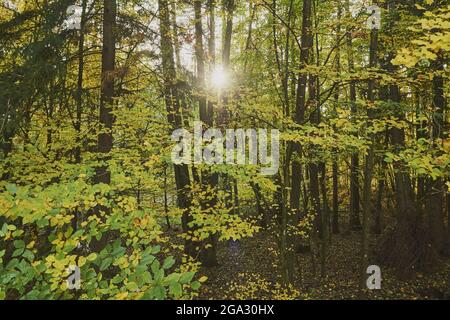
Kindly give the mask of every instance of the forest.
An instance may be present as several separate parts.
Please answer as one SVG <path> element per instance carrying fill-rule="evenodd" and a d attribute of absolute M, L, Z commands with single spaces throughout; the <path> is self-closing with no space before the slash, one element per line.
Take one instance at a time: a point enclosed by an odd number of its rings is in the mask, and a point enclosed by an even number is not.
<path fill-rule="evenodd" d="M 450 3 L 443 0 L 0 0 L 0 300 L 417 300 L 450 300 L 450 127 L 449 98 Z"/>

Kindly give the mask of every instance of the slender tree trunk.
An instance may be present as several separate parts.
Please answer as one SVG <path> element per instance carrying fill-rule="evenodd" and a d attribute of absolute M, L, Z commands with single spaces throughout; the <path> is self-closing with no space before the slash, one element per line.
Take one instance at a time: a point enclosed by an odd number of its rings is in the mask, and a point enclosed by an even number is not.
<path fill-rule="evenodd" d="M 350 177 L 350 211 L 349 228 L 352 230 L 359 230 L 361 227 L 360 216 L 359 218 L 360 210 L 359 178 L 359 157 L 358 152 L 354 152 L 351 158 Z M 349 72 L 354 72 L 354 61 L 353 54 L 352 33 L 349 27 L 346 32 L 347 48 L 348 64 Z M 350 83 L 350 106 L 351 114 L 354 119 L 357 115 L 356 94 L 356 81 L 352 80 Z M 349 0 L 346 0 L 346 14 L 347 18 L 351 18 L 350 5 Z"/>
<path fill-rule="evenodd" d="M 194 4 L 195 22 L 195 51 L 197 63 L 197 88 L 200 93 L 199 98 L 200 120 L 210 128 L 213 124 L 213 119 L 209 115 L 207 108 L 205 74 L 205 56 L 203 44 L 202 8 L 202 0 L 195 0 Z M 208 248 L 204 247 L 200 248 L 200 261 L 206 266 L 213 266 L 217 265 L 216 248 L 216 241 L 215 236 L 211 235 L 207 244 L 209 244 Z M 201 172 L 203 187 L 215 187 L 215 185 L 211 185 L 211 175 L 207 172 Z M 206 205 L 211 205 L 215 202 L 207 201 L 201 205 L 206 209 Z"/>
<path fill-rule="evenodd" d="M 102 69 L 101 86 L 100 111 L 99 120 L 101 126 L 97 146 L 98 152 L 101 156 L 100 160 L 103 162 L 96 170 L 95 183 L 111 184 L 111 174 L 107 162 L 111 157 L 110 153 L 112 149 L 113 141 L 112 131 L 114 119 L 112 113 L 113 109 L 115 68 L 115 48 L 116 10 L 117 8 L 115 0 L 104 0 L 103 25 Z M 93 241 L 92 245 L 93 251 L 99 251 L 106 246 L 111 233 L 105 233 L 99 241 Z M 110 208 L 98 205 L 93 213 L 97 214 L 101 211 L 110 212 Z"/>
<path fill-rule="evenodd" d="M 177 16 L 177 2 L 172 0 L 171 5 L 171 20 L 172 24 L 174 49 L 176 65 L 177 72 L 181 72 L 182 68 L 181 61 L 180 44 L 178 40 L 178 27 L 176 18 Z"/>
<path fill-rule="evenodd" d="M 222 45 L 222 67 L 225 72 L 229 72 L 230 66 L 231 43 L 232 39 L 233 29 L 233 21 L 235 6 L 235 0 L 223 0 L 223 11 L 224 9 L 223 18 L 223 25 L 225 29 L 223 34 Z M 228 101 L 228 97 L 225 93 L 223 96 L 223 106 L 218 111 L 218 124 L 223 126 L 228 122 L 229 118 L 227 109 Z M 229 183 L 224 183 L 227 185 Z"/>
<path fill-rule="evenodd" d="M 216 63 L 216 38 L 215 31 L 216 33 L 215 18 L 215 0 L 208 0 L 208 4 L 207 8 L 208 12 L 208 26 L 209 30 L 208 45 L 208 55 L 209 61 L 208 65 L 210 74 L 212 74 L 214 70 Z M 208 116 L 210 119 L 214 119 L 214 103 L 208 98 Z M 217 184 L 217 181 L 213 181 L 213 183 Z"/>
<path fill-rule="evenodd" d="M 208 126 L 212 126 L 212 119 L 208 118 L 206 95 L 205 70 L 205 56 L 203 44 L 202 9 L 202 0 L 194 0 L 195 24 L 195 50 L 197 70 L 197 89 L 200 93 L 199 98 L 200 120 Z"/>
<path fill-rule="evenodd" d="M 332 171 L 333 201 L 332 231 L 335 235 L 339 233 L 339 212 L 338 191 L 339 193 L 338 184 L 338 157 L 335 149 L 334 151 L 335 155 L 333 155 Z M 341 23 L 340 21 L 342 14 L 341 0 L 337 0 L 337 15 L 338 23 L 336 29 L 336 70 L 339 75 L 341 71 L 340 54 Z M 337 84 L 334 97 L 335 103 L 334 115 L 337 116 L 337 108 L 339 108 L 340 104 L 339 105 L 340 86 L 341 85 Z"/>
<path fill-rule="evenodd" d="M 81 130 L 82 114 L 83 110 L 82 106 L 83 92 L 83 82 L 84 60 L 84 38 L 86 19 L 86 14 L 87 0 L 82 0 L 82 9 L 80 27 L 80 33 L 78 51 L 78 75 L 77 82 L 76 105 L 76 119 L 75 124 L 76 138 L 75 161 L 77 163 L 81 163 Z"/>
<path fill-rule="evenodd" d="M 375 136 L 372 132 L 369 136 L 369 148 L 365 159 L 364 174 L 363 197 L 362 232 L 360 260 L 360 289 L 364 289 L 366 285 L 366 270 L 368 265 L 370 226 L 371 202 L 371 196 L 372 190 L 371 186 L 372 182 L 372 174 L 374 159 Z M 370 42 L 369 67 L 372 68 L 376 67 L 377 63 L 378 33 L 377 29 L 371 29 Z M 368 126 L 371 126 L 374 118 L 374 110 L 373 112 L 375 97 L 375 79 L 369 79 L 368 86 L 368 108 L 367 112 L 369 120 Z"/>
<path fill-rule="evenodd" d="M 399 219 L 409 219 L 409 217 L 415 217 L 416 213 L 416 208 L 414 204 L 414 199 L 411 180 L 403 164 L 399 161 L 394 161 L 394 175 L 396 190 L 397 214 Z M 405 147 L 405 133 L 403 129 L 394 127 L 390 129 L 391 140 L 397 152 L 399 152 Z M 400 104 L 401 100 L 399 87 L 393 83 L 390 87 L 390 100 L 398 105 Z M 397 116 L 399 120 L 404 120 L 404 114 L 400 112 L 397 112 Z M 393 68 L 391 64 L 391 72 Z"/>
<path fill-rule="evenodd" d="M 320 187 L 322 195 L 321 228 L 322 228 L 321 251 L 321 276 L 322 278 L 326 276 L 326 270 L 328 258 L 329 245 L 330 239 L 330 220 L 327 193 L 326 168 L 325 163 L 322 162 L 320 165 L 320 170 L 321 174 L 320 179 Z"/>
<path fill-rule="evenodd" d="M 246 51 L 250 50 L 251 42 L 252 44 L 253 24 L 256 12 L 256 5 L 249 3 L 249 15 L 250 19 L 249 19 L 247 36 L 246 40 L 245 51 Z M 246 56 L 244 63 L 244 72 L 247 72 L 248 62 L 249 62 L 247 57 Z"/>
<path fill-rule="evenodd" d="M 429 178 L 427 185 L 427 199 L 425 205 L 428 216 L 428 225 L 432 243 L 437 252 L 442 252 L 446 243 L 448 246 L 448 239 L 445 239 L 445 228 L 443 211 L 444 199 L 444 182 L 441 178 L 433 179 L 435 180 Z M 444 79 L 442 74 L 435 74 L 432 82 L 433 84 L 433 117 L 431 134 L 432 133 L 433 144 L 437 145 L 444 137 L 444 133 L 445 129 L 444 125 L 444 112 L 446 105 L 444 91 Z M 439 56 L 435 67 L 436 71 L 442 73 L 444 72 L 444 65 L 443 58 Z"/>
<path fill-rule="evenodd" d="M 167 0 L 158 0 L 161 38 L 160 39 L 162 63 L 162 67 L 164 86 L 164 96 L 168 121 L 174 130 L 182 126 L 179 103 L 179 98 L 177 88 L 172 36 L 170 20 L 170 14 Z M 190 185 L 189 170 L 186 164 L 178 165 L 174 164 L 175 179 L 177 194 L 177 204 L 179 208 L 183 210 L 182 223 L 183 231 L 188 234 L 192 229 L 188 225 L 192 218 L 189 211 L 190 203 L 190 195 L 189 197 Z M 185 252 L 192 257 L 196 257 L 198 252 L 196 248 L 196 244 L 189 240 L 185 240 Z"/>
<path fill-rule="evenodd" d="M 291 178 L 290 210 L 288 211 L 285 205 L 283 205 L 282 220 L 282 238 L 284 238 L 283 259 L 285 265 L 283 267 L 283 278 L 286 283 L 293 281 L 294 275 L 294 249 L 293 236 L 288 234 L 287 230 L 292 223 L 300 218 L 299 205 L 301 186 L 301 165 L 299 159 L 301 156 L 301 144 L 292 142 L 288 148 L 286 159 L 286 166 L 289 166 L 292 155 Z M 300 69 L 305 68 L 310 62 L 310 54 L 313 47 L 312 18 L 312 0 L 303 0 L 302 28 L 301 40 L 302 46 L 300 54 Z M 293 119 L 295 123 L 303 125 L 306 106 L 306 102 L 307 74 L 299 71 L 297 87 L 295 111 Z M 288 168 L 286 167 L 284 171 L 284 178 L 285 184 L 288 180 Z M 283 191 L 285 194 L 284 199 L 287 199 L 287 192 Z"/>
<path fill-rule="evenodd" d="M 225 70 L 227 70 L 230 64 L 231 43 L 233 30 L 233 20 L 235 5 L 235 0 L 224 0 L 226 22 L 225 27 L 225 33 L 223 46 L 222 59 L 222 63 Z"/>
<path fill-rule="evenodd" d="M 385 181 L 384 172 L 386 169 L 386 167 L 383 162 L 380 167 L 380 176 L 378 180 L 378 185 L 376 197 L 375 210 L 374 219 L 373 232 L 376 234 L 381 234 L 382 230 L 382 223 L 381 219 L 383 207 L 382 209 L 382 203 L 385 186 Z"/>
<path fill-rule="evenodd" d="M 98 150 L 100 154 L 104 154 L 102 161 L 107 161 L 110 157 L 109 153 L 111 153 L 113 141 L 112 130 L 114 118 L 112 113 L 113 109 L 115 60 L 115 39 L 116 17 L 116 0 L 104 0 L 103 37 L 102 62 L 102 83 L 101 87 L 100 116 L 101 132 L 98 137 Z M 110 184 L 111 176 L 107 165 L 104 164 L 97 169 L 96 176 L 96 182 L 101 183 Z"/>
<path fill-rule="evenodd" d="M 425 176 L 419 175 L 417 179 L 417 197 L 416 197 L 419 213 L 422 214 L 425 200 L 425 185 L 426 181 Z M 425 95 L 423 89 L 418 89 L 416 93 L 416 117 L 419 118 L 424 116 L 424 110 L 422 98 L 422 95 Z M 416 130 L 416 136 L 417 140 L 422 139 L 427 139 L 427 120 L 420 120 L 417 125 Z"/>
<path fill-rule="evenodd" d="M 166 219 L 166 223 L 169 230 L 171 229 L 170 221 L 168 211 L 169 213 L 168 204 L 168 198 L 167 187 L 168 189 L 167 180 L 167 167 L 168 166 L 164 165 L 164 186 L 163 184 L 164 192 L 164 214 Z"/>

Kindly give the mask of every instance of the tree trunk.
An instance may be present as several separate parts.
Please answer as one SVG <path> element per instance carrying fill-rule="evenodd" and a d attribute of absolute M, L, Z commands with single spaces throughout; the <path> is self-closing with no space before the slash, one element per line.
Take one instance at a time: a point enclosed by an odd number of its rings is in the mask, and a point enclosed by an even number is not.
<path fill-rule="evenodd" d="M 194 4 L 195 22 L 195 52 L 197 63 L 197 88 L 200 93 L 199 98 L 200 120 L 210 128 L 213 124 L 213 118 L 208 115 L 210 115 L 208 111 L 205 90 L 206 92 L 205 73 L 205 55 L 203 45 L 202 7 L 202 0 L 195 0 Z M 216 236 L 211 235 L 206 244 L 209 244 L 208 248 L 204 247 L 200 248 L 200 254 L 199 256 L 200 260 L 204 265 L 209 267 L 217 265 L 216 248 Z M 212 188 L 216 186 L 211 184 L 211 176 L 208 172 L 204 171 L 200 173 L 203 177 L 202 182 L 207 189 L 210 184 Z M 202 203 L 202 206 L 205 210 L 207 205 L 213 205 L 215 201 L 205 201 L 208 203 Z"/>
<path fill-rule="evenodd" d="M 361 227 L 360 216 L 359 218 L 360 210 L 359 178 L 359 157 L 358 152 L 354 152 L 351 158 L 350 177 L 350 199 L 349 226 L 350 230 L 359 230 Z M 350 73 L 354 72 L 354 61 L 353 54 L 352 33 L 349 27 L 346 32 L 347 45 L 348 67 Z M 351 114 L 353 118 L 357 116 L 356 95 L 356 81 L 352 80 L 350 83 L 350 104 Z M 350 5 L 349 0 L 346 0 L 346 14 L 347 18 L 351 18 Z"/>
<path fill-rule="evenodd" d="M 103 27 L 102 67 L 102 82 L 101 87 L 100 116 L 101 132 L 98 137 L 98 152 L 103 155 L 102 161 L 108 161 L 110 157 L 109 153 L 111 153 L 113 141 L 112 130 L 114 118 L 112 113 L 113 107 L 115 68 L 115 39 L 116 17 L 116 0 L 104 0 Z M 110 184 L 111 177 L 107 164 L 103 164 L 97 169 L 96 176 L 96 182 L 101 183 Z"/>
<path fill-rule="evenodd" d="M 372 174 L 374 158 L 374 150 L 375 138 L 372 132 L 369 136 L 369 149 L 365 159 L 364 174 L 363 197 L 362 232 L 360 260 L 360 289 L 364 289 L 366 285 L 366 270 L 368 266 L 369 245 L 370 227 L 371 201 L 371 194 L 372 190 L 371 186 L 372 180 Z M 378 33 L 377 29 L 371 29 L 370 43 L 369 66 L 371 68 L 376 67 L 377 63 Z M 367 112 L 369 120 L 368 126 L 371 126 L 374 118 L 373 104 L 375 100 L 375 79 L 369 79 L 368 86 L 368 108 Z"/>
<path fill-rule="evenodd" d="M 82 104 L 83 82 L 84 60 L 84 39 L 86 18 L 86 14 L 87 0 L 82 0 L 82 9 L 80 27 L 80 34 L 78 50 L 78 75 L 77 82 L 76 105 L 76 120 L 75 124 L 76 138 L 75 161 L 77 163 L 81 163 L 81 131 L 82 111 L 83 113 Z"/>
<path fill-rule="evenodd" d="M 448 244 L 445 234 L 444 213 L 443 208 L 445 187 L 444 182 L 441 178 L 433 179 L 429 178 L 427 185 L 427 199 L 425 203 L 426 212 L 428 215 L 428 225 L 432 243 L 437 252 L 443 252 L 445 244 Z M 435 74 L 432 82 L 433 84 L 433 109 L 432 133 L 433 145 L 440 144 L 444 136 L 445 127 L 444 126 L 444 112 L 446 105 L 444 93 L 444 79 L 442 74 Z M 444 65 L 443 58 L 440 56 L 436 62 L 435 68 L 437 72 L 444 72 Z"/>
<path fill-rule="evenodd" d="M 332 167 L 332 189 L 333 193 L 332 196 L 333 202 L 332 231 L 335 235 L 339 233 L 339 217 L 338 180 L 338 157 L 335 149 L 334 151 Z M 341 33 L 341 21 L 342 12 L 341 1 L 337 0 L 337 17 L 338 21 L 336 29 L 336 71 L 339 75 L 341 71 L 340 43 Z M 334 98 L 335 102 L 334 111 L 334 115 L 337 116 L 337 109 L 340 105 L 339 100 L 340 90 L 340 86 L 338 83 L 335 90 Z"/>
<path fill-rule="evenodd" d="M 162 61 L 162 67 L 164 86 L 164 96 L 168 121 L 174 130 L 182 126 L 178 97 L 173 47 L 169 8 L 167 0 L 158 0 L 161 36 L 160 40 Z M 175 179 L 177 194 L 177 204 L 179 208 L 183 210 L 182 221 L 182 225 L 184 233 L 188 233 L 192 229 L 187 225 L 192 219 L 189 211 L 190 203 L 190 195 L 189 197 L 190 185 L 189 170 L 187 164 L 182 164 L 178 165 L 174 164 Z M 189 240 L 185 240 L 185 253 L 193 257 L 197 256 L 196 244 Z"/>

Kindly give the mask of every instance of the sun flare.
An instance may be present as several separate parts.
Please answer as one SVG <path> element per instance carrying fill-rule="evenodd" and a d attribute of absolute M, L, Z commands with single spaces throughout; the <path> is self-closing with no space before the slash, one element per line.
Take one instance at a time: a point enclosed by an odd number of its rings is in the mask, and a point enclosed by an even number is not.
<path fill-rule="evenodd" d="M 217 66 L 213 71 L 211 74 L 211 84 L 214 88 L 218 89 L 222 89 L 228 85 L 229 79 L 228 74 L 225 69 L 221 66 Z"/>

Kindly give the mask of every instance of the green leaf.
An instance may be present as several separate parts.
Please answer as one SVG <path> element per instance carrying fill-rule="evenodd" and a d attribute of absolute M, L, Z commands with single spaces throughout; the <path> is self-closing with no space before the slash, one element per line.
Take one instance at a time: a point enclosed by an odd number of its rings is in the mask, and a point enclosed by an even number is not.
<path fill-rule="evenodd" d="M 0 232 L 0 236 L 3 236 L 1 237 L 5 236 L 5 235 L 8 230 L 8 224 L 4 223 L 6 224 L 3 224 L 3 225 Z"/>
<path fill-rule="evenodd" d="M 166 258 L 164 261 L 163 265 L 163 269 L 168 269 L 173 266 L 175 262 L 174 258 L 170 256 L 171 257 Z"/>
<path fill-rule="evenodd" d="M 37 224 L 38 228 L 42 228 L 48 226 L 49 222 L 46 218 L 41 218 L 43 219 L 40 219 L 36 221 L 36 226 Z"/>
<path fill-rule="evenodd" d="M 194 290 L 198 290 L 200 288 L 201 284 L 199 281 L 195 281 L 191 284 L 191 288 Z"/>
<path fill-rule="evenodd" d="M 5 187 L 7 192 L 8 191 L 10 193 L 15 194 L 17 193 L 17 189 L 16 185 L 12 184 L 7 184 Z"/>
<path fill-rule="evenodd" d="M 152 264 L 151 265 L 151 269 L 153 274 L 156 275 L 158 272 L 160 268 L 160 264 L 158 260 L 154 260 Z"/>
<path fill-rule="evenodd" d="M 110 257 L 108 258 L 107 258 L 103 260 L 102 261 L 100 265 L 100 271 L 104 271 L 105 270 L 110 266 L 112 262 L 112 258 Z"/>
<path fill-rule="evenodd" d="M 151 255 L 146 255 L 142 258 L 141 263 L 141 264 L 146 265 L 147 265 L 155 260 L 155 256 Z"/>
<path fill-rule="evenodd" d="M 174 283 L 169 285 L 169 292 L 176 297 L 177 297 L 181 296 L 182 292 L 182 287 L 180 283 Z"/>
<path fill-rule="evenodd" d="M 24 251 L 24 248 L 19 248 L 15 250 L 14 251 L 12 255 L 12 257 L 16 257 L 21 255 Z"/>
<path fill-rule="evenodd" d="M 34 255 L 33 252 L 32 252 L 29 250 L 25 250 L 24 254 L 23 252 L 23 257 L 28 259 L 31 263 L 34 259 Z"/>
<path fill-rule="evenodd" d="M 183 284 L 185 284 L 191 282 L 191 281 L 195 274 L 195 272 L 194 272 L 190 271 L 192 272 L 187 272 L 182 274 L 180 278 L 180 282 Z"/>
<path fill-rule="evenodd" d="M 128 284 L 127 282 L 126 288 L 131 291 L 135 291 L 138 290 L 138 285 L 134 282 L 129 282 Z"/>
<path fill-rule="evenodd" d="M 159 285 L 157 285 L 151 289 L 150 294 L 154 299 L 160 300 L 165 299 L 166 295 L 166 292 L 163 286 Z"/>
<path fill-rule="evenodd" d="M 13 243 L 15 248 L 20 249 L 20 248 L 24 248 L 25 246 L 25 242 L 22 240 L 15 240 Z"/>
<path fill-rule="evenodd" d="M 158 245 L 153 247 L 152 246 L 151 254 L 156 254 L 160 252 L 160 246 Z"/>
<path fill-rule="evenodd" d="M 180 274 L 178 273 L 173 273 L 169 275 L 164 279 L 164 283 L 169 284 L 171 284 L 179 281 L 180 279 Z"/>

